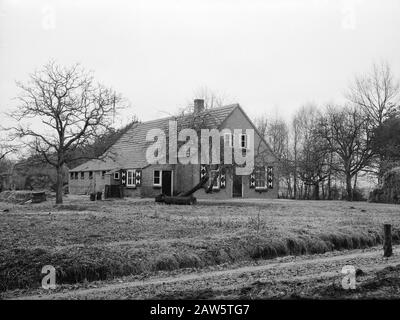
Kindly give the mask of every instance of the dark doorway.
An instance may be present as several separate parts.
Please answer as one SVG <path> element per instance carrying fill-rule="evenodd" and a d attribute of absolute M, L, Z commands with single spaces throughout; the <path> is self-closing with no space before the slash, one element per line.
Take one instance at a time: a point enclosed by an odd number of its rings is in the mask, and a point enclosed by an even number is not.
<path fill-rule="evenodd" d="M 170 171 L 162 171 L 162 193 L 168 196 L 171 196 L 172 194 L 172 172 Z"/>
<path fill-rule="evenodd" d="M 233 197 L 242 197 L 242 176 L 238 175 L 233 175 Z"/>
<path fill-rule="evenodd" d="M 105 197 L 108 198 L 123 198 L 123 187 L 120 185 L 105 185 Z"/>

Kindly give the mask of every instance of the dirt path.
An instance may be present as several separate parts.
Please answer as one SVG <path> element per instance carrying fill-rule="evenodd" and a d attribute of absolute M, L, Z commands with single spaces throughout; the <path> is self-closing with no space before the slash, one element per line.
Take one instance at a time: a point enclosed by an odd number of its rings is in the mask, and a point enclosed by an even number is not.
<path fill-rule="evenodd" d="M 298 280 L 313 279 L 320 277 L 331 277 L 336 276 L 341 273 L 336 264 L 340 262 L 344 262 L 344 264 L 362 262 L 364 271 L 378 270 L 388 266 L 392 266 L 400 264 L 400 247 L 394 248 L 394 255 L 388 260 L 382 258 L 382 250 L 380 246 L 367 251 L 357 250 L 348 251 L 342 254 L 335 253 L 331 256 L 314 257 L 310 256 L 296 257 L 293 261 L 285 262 L 274 262 L 274 260 L 265 261 L 266 264 L 254 266 L 247 266 L 231 269 L 198 273 L 193 273 L 167 277 L 156 277 L 140 281 L 133 281 L 122 283 L 114 283 L 95 288 L 81 289 L 66 292 L 46 293 L 35 295 L 17 297 L 20 299 L 82 299 L 99 295 L 103 296 L 115 291 L 135 289 L 135 288 L 162 285 L 175 284 L 179 285 L 179 283 L 209 280 L 213 278 L 219 279 L 241 277 L 249 274 L 260 273 L 267 271 L 273 271 L 277 273 L 272 277 L 276 281 L 288 280 L 289 276 L 286 276 L 279 270 L 288 269 L 293 273 L 294 269 L 296 275 L 301 269 L 303 275 L 290 276 Z M 304 269 L 308 273 L 304 275 Z"/>

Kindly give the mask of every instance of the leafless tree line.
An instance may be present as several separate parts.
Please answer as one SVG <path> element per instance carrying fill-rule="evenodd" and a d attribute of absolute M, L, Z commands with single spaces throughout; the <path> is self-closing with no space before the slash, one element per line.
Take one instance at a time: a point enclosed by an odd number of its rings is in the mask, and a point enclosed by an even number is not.
<path fill-rule="evenodd" d="M 300 107 L 289 122 L 279 118 L 269 119 L 264 116 L 256 120 L 259 131 L 263 134 L 280 160 L 281 174 L 280 180 L 283 197 L 299 199 L 336 199 L 341 196 L 338 193 L 338 185 L 344 185 L 346 200 L 352 200 L 356 198 L 357 180 L 360 175 L 369 173 L 375 175 L 379 183 L 387 169 L 384 165 L 383 157 L 374 147 L 375 132 L 389 120 L 399 116 L 399 83 L 394 77 L 388 63 L 373 64 L 372 73 L 356 76 L 346 94 L 347 102 L 342 105 L 328 104 L 319 108 L 315 105 L 311 104 Z"/>

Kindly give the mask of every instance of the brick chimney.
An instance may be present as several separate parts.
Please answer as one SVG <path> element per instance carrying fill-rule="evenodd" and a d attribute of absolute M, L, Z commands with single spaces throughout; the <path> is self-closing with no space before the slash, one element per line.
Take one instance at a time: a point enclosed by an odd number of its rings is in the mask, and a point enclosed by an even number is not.
<path fill-rule="evenodd" d="M 204 99 L 194 99 L 194 113 L 199 113 L 203 111 L 204 111 Z"/>

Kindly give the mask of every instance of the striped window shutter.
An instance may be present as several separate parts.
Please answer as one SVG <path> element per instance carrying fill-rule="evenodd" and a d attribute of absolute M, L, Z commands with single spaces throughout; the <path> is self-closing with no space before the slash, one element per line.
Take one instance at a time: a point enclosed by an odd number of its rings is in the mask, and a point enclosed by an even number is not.
<path fill-rule="evenodd" d="M 202 164 L 200 166 L 200 179 L 204 178 L 206 176 L 207 172 L 207 170 L 206 165 Z"/>
<path fill-rule="evenodd" d="M 221 169 L 220 178 L 220 188 L 225 188 L 226 186 L 226 173 L 225 168 L 223 168 Z"/>
<path fill-rule="evenodd" d="M 250 174 L 250 178 L 249 187 L 251 188 L 255 188 L 255 181 L 256 183 L 255 178 L 255 173 L 254 171 Z"/>
<path fill-rule="evenodd" d="M 268 176 L 269 178 L 268 171 L 269 173 L 268 168 L 270 167 L 265 167 L 264 170 L 265 170 L 264 177 L 265 181 L 264 179 L 264 185 L 267 189 L 268 185 L 269 187 Z"/>
<path fill-rule="evenodd" d="M 122 185 L 126 185 L 127 181 L 126 172 L 126 170 L 120 170 L 120 174 L 121 178 L 120 180 Z"/>
<path fill-rule="evenodd" d="M 135 170 L 135 184 L 136 186 L 140 186 L 141 185 L 142 171 L 140 169 L 136 169 L 138 170 Z"/>
<path fill-rule="evenodd" d="M 273 187 L 273 168 L 272 166 L 268 166 L 267 169 L 267 174 L 268 188 L 272 189 Z"/>

